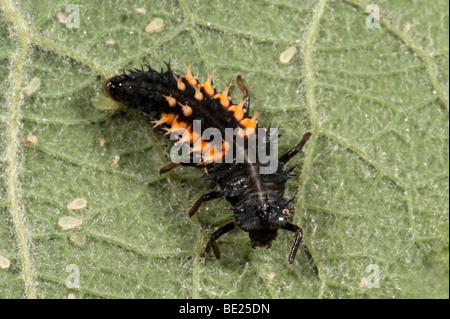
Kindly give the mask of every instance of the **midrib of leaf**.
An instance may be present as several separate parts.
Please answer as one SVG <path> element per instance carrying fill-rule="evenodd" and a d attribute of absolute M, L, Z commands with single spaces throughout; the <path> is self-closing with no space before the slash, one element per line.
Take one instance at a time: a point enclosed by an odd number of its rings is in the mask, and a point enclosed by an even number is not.
<path fill-rule="evenodd" d="M 310 169 L 317 140 L 319 133 L 323 136 L 331 139 L 351 150 L 357 154 L 384 175 L 389 178 L 397 185 L 405 191 L 409 222 L 412 232 L 414 240 L 396 255 L 391 257 L 389 261 L 378 261 L 381 263 L 385 263 L 388 267 L 396 262 L 403 253 L 419 241 L 416 235 L 414 218 L 413 213 L 412 193 L 409 187 L 399 179 L 395 177 L 375 162 L 366 156 L 358 149 L 328 133 L 321 132 L 318 117 L 314 92 L 315 86 L 326 86 L 326 84 L 317 82 L 314 78 L 314 59 L 313 54 L 315 49 L 313 46 L 316 34 L 320 23 L 320 19 L 327 0 L 323 0 L 318 3 L 315 9 L 313 18 L 305 38 L 303 53 L 304 53 L 304 66 L 303 73 L 305 81 L 306 93 L 306 103 L 311 123 L 311 130 L 313 134 L 309 142 L 305 152 L 305 160 L 299 182 L 297 208 L 310 207 L 306 204 L 302 204 L 302 198 L 303 190 L 308 178 Z M 413 40 L 396 28 L 386 19 L 380 18 L 380 23 L 384 26 L 401 41 L 417 54 L 423 62 L 429 79 L 436 95 L 433 100 L 439 99 L 448 111 L 449 103 L 439 85 L 437 75 L 437 69 L 435 64 L 432 59 L 435 54 L 428 52 L 422 48 Z M 323 294 L 326 285 L 333 285 L 333 282 L 323 277 L 320 265 L 310 244 L 306 238 L 305 243 L 318 270 L 318 276 L 321 282 L 317 297 L 320 298 Z M 364 10 L 366 6 L 355 0 L 344 0 L 348 3 Z M 376 260 L 375 255 L 370 258 Z"/>
<path fill-rule="evenodd" d="M 316 6 L 310 25 L 307 32 L 303 46 L 304 62 L 303 73 L 303 77 L 305 81 L 306 93 L 306 104 L 311 124 L 311 132 L 312 134 L 305 152 L 305 158 L 299 180 L 299 184 L 297 198 L 298 198 L 296 206 L 299 212 L 302 207 L 303 197 L 302 197 L 307 179 L 310 174 L 313 158 L 320 128 L 319 125 L 319 117 L 317 111 L 317 107 L 314 89 L 315 91 L 316 82 L 314 78 L 314 43 L 327 0 L 320 0 Z M 320 297 L 326 281 L 321 276 L 321 270 L 314 252 L 308 240 L 305 240 L 305 244 L 311 255 L 318 270 L 318 276 L 321 281 L 320 291 L 318 297 Z"/>
<path fill-rule="evenodd" d="M 12 1 L 2 0 L 2 9 L 6 18 L 11 22 L 16 33 L 17 47 L 15 52 L 12 57 L 11 71 L 9 80 L 10 88 L 6 95 L 6 104 L 8 111 L 6 118 L 6 160 L 7 198 L 9 206 L 9 210 L 14 228 L 22 267 L 22 276 L 25 287 L 25 294 L 27 298 L 36 298 L 36 290 L 34 274 L 35 273 L 31 258 L 29 240 L 25 224 L 25 214 L 22 202 L 22 192 L 19 180 L 19 137 L 22 115 L 20 106 L 22 101 L 21 96 L 22 91 L 21 86 L 25 77 L 24 70 L 24 66 L 26 59 L 29 42 L 28 32 L 26 23 L 18 10 Z"/>

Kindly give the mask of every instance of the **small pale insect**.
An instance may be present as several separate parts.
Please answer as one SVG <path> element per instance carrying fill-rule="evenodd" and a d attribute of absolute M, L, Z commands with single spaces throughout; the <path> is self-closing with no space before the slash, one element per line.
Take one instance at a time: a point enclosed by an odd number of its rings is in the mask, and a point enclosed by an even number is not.
<path fill-rule="evenodd" d="M 87 207 L 87 200 L 83 198 L 76 198 L 68 203 L 66 207 L 70 210 L 79 210 L 84 208 Z"/>
<path fill-rule="evenodd" d="M 297 48 L 293 46 L 292 46 L 290 47 L 289 47 L 284 51 L 281 53 L 279 59 L 281 64 L 286 64 L 290 62 L 297 52 Z"/>
<path fill-rule="evenodd" d="M 164 27 L 164 20 L 163 20 L 160 18 L 154 18 L 145 28 L 145 32 L 149 33 L 153 33 L 161 31 Z"/>
<path fill-rule="evenodd" d="M 0 269 L 6 269 L 10 267 L 10 260 L 6 257 L 2 255 L 0 255 Z"/>
<path fill-rule="evenodd" d="M 39 90 L 39 89 L 41 85 L 41 79 L 39 78 L 33 78 L 29 83 L 24 89 L 24 93 L 29 96 L 30 96 Z"/>
<path fill-rule="evenodd" d="M 74 217 L 68 216 L 63 216 L 65 217 L 61 217 L 58 221 L 58 224 L 64 231 L 68 230 L 72 230 L 81 226 L 82 224 L 82 220 Z"/>

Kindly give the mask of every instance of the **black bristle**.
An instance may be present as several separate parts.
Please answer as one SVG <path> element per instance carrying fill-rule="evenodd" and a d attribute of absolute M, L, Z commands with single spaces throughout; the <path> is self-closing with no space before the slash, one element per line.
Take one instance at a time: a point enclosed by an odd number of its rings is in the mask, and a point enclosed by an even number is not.
<path fill-rule="evenodd" d="M 170 60 L 167 62 L 163 61 L 163 62 L 167 67 L 167 72 L 172 73 L 171 64 L 170 65 Z"/>
<path fill-rule="evenodd" d="M 295 169 L 298 165 L 297 164 L 293 166 L 287 170 L 287 172 L 288 174 L 292 172 L 294 169 L 295 171 Z"/>

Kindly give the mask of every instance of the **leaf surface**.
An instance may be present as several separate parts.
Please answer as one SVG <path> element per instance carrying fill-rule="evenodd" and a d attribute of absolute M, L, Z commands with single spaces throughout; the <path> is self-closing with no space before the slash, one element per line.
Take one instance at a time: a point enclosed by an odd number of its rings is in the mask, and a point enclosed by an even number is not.
<path fill-rule="evenodd" d="M 80 26 L 71 28 L 73 13 L 65 1 L 14 1 L 0 0 L 0 255 L 11 263 L 0 270 L 0 297 L 5 298 L 99 298 L 448 298 L 449 133 L 448 116 L 449 22 L 447 1 L 227 1 L 129 1 L 77 2 Z M 170 59 L 173 69 L 181 73 L 189 62 L 199 79 L 206 79 L 207 71 L 213 71 L 217 89 L 233 81 L 236 74 L 242 72 L 252 98 L 252 109 L 261 112 L 260 126 L 279 125 L 283 133 L 280 143 L 280 154 L 297 143 L 305 131 L 312 130 L 313 136 L 296 160 L 298 176 L 289 180 L 286 197 L 297 196 L 294 222 L 304 228 L 305 240 L 292 267 L 285 262 L 294 236 L 282 231 L 271 249 L 251 249 L 247 233 L 238 230 L 219 239 L 224 259 L 218 262 L 205 246 L 213 229 L 233 219 L 230 205 L 224 201 L 207 202 L 192 221 L 186 213 L 199 196 L 214 189 L 214 185 L 203 181 L 199 170 L 182 168 L 160 177 L 157 170 L 166 163 L 171 144 L 134 114 L 102 111 L 92 107 L 91 98 L 99 93 L 105 77 L 148 63 L 157 68 Z M 380 28 L 366 28 L 366 5 L 378 4 Z M 280 64 L 279 55 L 292 45 L 300 51 L 288 64 Z M 148 34 L 143 29 L 155 18 L 162 18 L 165 26 L 161 31 Z M 22 91 L 33 78 L 41 79 L 40 89 L 29 97 Z M 79 197 L 87 201 L 87 207 L 70 211 L 66 205 Z M 77 222 L 64 231 L 57 223 L 66 216 Z M 236 102 L 239 98 L 239 90 L 235 86 L 230 93 Z M 37 137 L 37 143 L 26 146 L 28 136 Z M 60 22 L 61 14 L 67 17 L 66 24 Z M 134 9 L 145 8 L 145 14 Z"/>

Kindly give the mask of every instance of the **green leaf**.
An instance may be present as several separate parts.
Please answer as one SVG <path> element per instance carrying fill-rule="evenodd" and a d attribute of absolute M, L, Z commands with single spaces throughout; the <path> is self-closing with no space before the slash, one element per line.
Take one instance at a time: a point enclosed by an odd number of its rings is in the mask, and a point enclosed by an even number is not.
<path fill-rule="evenodd" d="M 449 50 L 448 1 L 267 1 L 68 1 L 22 1 L 0 0 L 0 255 L 0 298 L 89 298 L 94 297 L 149 298 L 448 298 L 449 178 Z M 235 231 L 219 239 L 224 259 L 218 262 L 205 246 L 213 229 L 234 218 L 226 200 L 206 203 L 195 218 L 189 219 L 187 211 L 199 196 L 215 187 L 200 180 L 200 170 L 181 168 L 160 177 L 157 170 L 166 164 L 171 143 L 133 114 L 98 110 L 90 100 L 101 92 L 102 81 L 116 72 L 148 63 L 157 68 L 170 59 L 175 71 L 182 72 L 189 62 L 199 79 L 206 79 L 207 71 L 214 71 L 216 87 L 230 83 L 238 72 L 243 74 L 252 98 L 252 109 L 261 112 L 260 126 L 281 126 L 280 153 L 295 145 L 307 129 L 314 133 L 303 153 L 296 158 L 298 177 L 289 180 L 287 198 L 297 195 L 295 223 L 304 228 L 305 240 L 292 267 L 285 262 L 294 236 L 282 231 L 270 249 L 251 249 L 247 233 Z M 378 4 L 380 28 L 367 28 L 367 4 Z M 299 52 L 286 64 L 279 63 L 280 54 L 293 45 Z M 164 20 L 160 31 L 147 34 L 143 29 L 155 18 Z M 29 96 L 22 92 L 33 78 L 40 79 L 41 86 Z M 79 27 L 75 27 L 73 4 L 79 9 Z M 75 209 L 66 206 L 77 198 L 84 203 Z M 231 93 L 234 100 L 239 100 L 239 90 L 234 86 Z M 57 223 L 61 221 L 77 221 L 63 228 Z M 74 277 L 79 274 L 78 286 Z"/>

